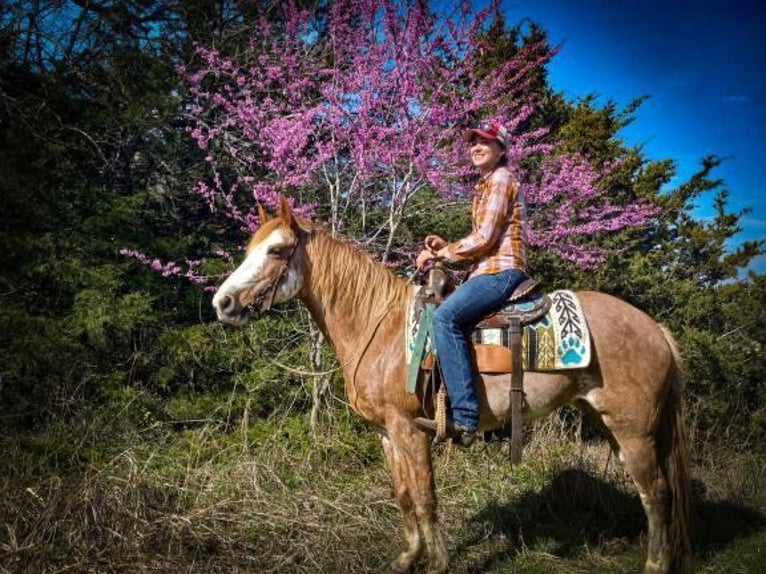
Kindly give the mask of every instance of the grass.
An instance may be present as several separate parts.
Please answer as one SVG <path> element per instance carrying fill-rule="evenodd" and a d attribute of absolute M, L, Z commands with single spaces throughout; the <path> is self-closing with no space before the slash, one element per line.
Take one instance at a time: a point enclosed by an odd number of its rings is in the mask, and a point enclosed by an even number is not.
<path fill-rule="evenodd" d="M 106 421 L 93 420 L 82 428 L 59 426 L 46 432 L 3 438 L 0 482 L 0 572 L 29 573 L 91 572 L 106 573 L 307 573 L 382 572 L 403 544 L 399 516 L 375 434 L 346 412 L 335 412 L 325 420 L 321 432 L 312 437 L 301 414 L 240 427 L 225 434 L 212 426 L 180 431 L 157 426 L 138 432 L 122 432 L 116 443 Z M 522 466 L 511 468 L 504 445 L 475 446 L 467 452 L 441 445 L 435 455 L 440 514 L 452 560 L 452 572 L 462 574 L 497 573 L 551 574 L 640 572 L 645 550 L 644 518 L 637 495 L 604 441 L 567 440 L 571 432 L 553 419 L 535 428 Z M 694 472 L 697 525 L 694 542 L 698 573 L 746 573 L 766 571 L 765 456 L 760 450 L 696 443 Z"/>

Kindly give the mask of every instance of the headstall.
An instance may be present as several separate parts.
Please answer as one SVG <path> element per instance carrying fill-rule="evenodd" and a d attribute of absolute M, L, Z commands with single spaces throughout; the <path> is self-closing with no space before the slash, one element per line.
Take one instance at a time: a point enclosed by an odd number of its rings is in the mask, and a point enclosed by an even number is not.
<path fill-rule="evenodd" d="M 287 270 L 297 247 L 300 242 L 300 231 L 297 235 L 297 239 L 283 265 L 276 279 L 268 289 L 261 307 L 261 311 L 269 311 L 273 305 L 277 289 Z"/>

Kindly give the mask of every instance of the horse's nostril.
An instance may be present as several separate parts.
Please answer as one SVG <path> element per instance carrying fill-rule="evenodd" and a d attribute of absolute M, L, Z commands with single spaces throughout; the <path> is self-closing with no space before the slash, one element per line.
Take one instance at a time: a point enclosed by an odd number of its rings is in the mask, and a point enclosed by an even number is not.
<path fill-rule="evenodd" d="M 224 296 L 219 299 L 219 307 L 222 312 L 226 312 L 230 310 L 234 303 L 233 298 L 227 295 Z"/>

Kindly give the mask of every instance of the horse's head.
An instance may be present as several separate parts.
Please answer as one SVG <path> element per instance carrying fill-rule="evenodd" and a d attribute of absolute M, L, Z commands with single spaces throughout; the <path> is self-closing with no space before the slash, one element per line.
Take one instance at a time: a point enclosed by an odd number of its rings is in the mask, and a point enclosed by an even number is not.
<path fill-rule="evenodd" d="M 297 263 L 296 255 L 303 232 L 286 199 L 282 198 L 278 216 L 270 219 L 259 205 L 259 213 L 261 226 L 251 239 L 247 247 L 245 259 L 220 287 L 212 299 L 219 321 L 240 326 L 246 324 L 253 312 L 260 308 L 266 310 L 273 304 L 288 300 L 297 295 L 302 287 L 302 274 Z"/>

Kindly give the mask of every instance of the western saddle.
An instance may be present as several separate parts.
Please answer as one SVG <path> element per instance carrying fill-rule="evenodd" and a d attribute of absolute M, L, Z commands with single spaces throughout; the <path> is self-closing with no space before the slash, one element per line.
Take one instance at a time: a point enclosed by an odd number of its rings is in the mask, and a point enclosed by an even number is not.
<path fill-rule="evenodd" d="M 523 327 L 540 319 L 548 312 L 551 306 L 551 299 L 540 291 L 538 282 L 532 279 L 526 279 L 515 290 L 508 299 L 507 304 L 499 311 L 486 317 L 476 325 L 475 329 L 499 328 L 509 330 L 508 347 L 478 344 L 474 346 L 476 368 L 479 372 L 490 373 L 510 373 L 511 380 L 510 389 L 511 416 L 510 421 L 511 444 L 510 459 L 513 465 L 521 462 L 523 423 L 522 415 L 524 398 L 522 358 L 522 341 Z M 426 284 L 418 294 L 418 304 L 436 306 L 443 302 L 452 290 L 447 274 L 439 265 L 430 270 Z M 446 400 L 444 388 L 441 384 L 436 397 L 437 422 L 447 420 L 444 411 Z M 419 367 L 431 374 L 434 370 L 434 354 L 428 353 L 421 362 Z"/>

